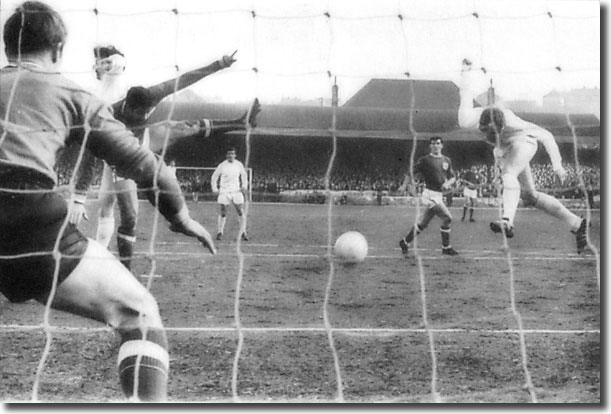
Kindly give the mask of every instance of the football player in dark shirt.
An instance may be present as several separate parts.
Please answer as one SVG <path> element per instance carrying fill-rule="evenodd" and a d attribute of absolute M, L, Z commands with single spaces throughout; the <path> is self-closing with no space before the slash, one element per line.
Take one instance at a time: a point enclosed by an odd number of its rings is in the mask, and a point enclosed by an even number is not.
<path fill-rule="evenodd" d="M 477 172 L 477 166 L 472 166 L 461 178 L 461 182 L 464 187 L 463 190 L 464 203 L 461 221 L 465 221 L 467 211 L 469 211 L 469 222 L 475 222 L 474 216 L 474 208 L 477 200 L 479 187 L 481 184 L 481 176 Z"/>
<path fill-rule="evenodd" d="M 451 188 L 457 179 L 450 158 L 442 154 L 443 140 L 440 136 L 432 136 L 429 142 L 430 154 L 421 157 L 413 168 L 414 175 L 419 175 L 424 182 L 424 188 L 421 195 L 421 200 L 424 210 L 419 217 L 416 225 L 412 227 L 406 237 L 401 239 L 399 244 L 403 254 L 408 255 L 409 245 L 419 233 L 423 231 L 434 217 L 438 216 L 442 221 L 441 227 L 442 253 L 446 255 L 455 255 L 459 253 L 450 245 L 450 238 L 452 215 L 443 200 L 443 192 Z M 413 177 L 408 173 L 399 191 L 404 191 L 408 184 L 414 181 Z"/>

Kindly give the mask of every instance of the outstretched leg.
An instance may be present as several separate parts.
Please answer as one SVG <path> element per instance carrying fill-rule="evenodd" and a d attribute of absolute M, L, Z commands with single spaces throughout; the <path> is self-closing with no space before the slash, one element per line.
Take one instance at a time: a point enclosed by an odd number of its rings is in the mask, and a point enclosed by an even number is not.
<path fill-rule="evenodd" d="M 109 252 L 95 241 L 90 240 L 81 262 L 58 287 L 52 302 L 54 308 L 107 323 L 117 331 L 121 339 L 118 356 L 118 364 L 121 387 L 127 398 L 134 401 L 152 402 L 163 401 L 167 398 L 167 386 L 169 366 L 168 346 L 157 304 L 150 292 Z"/>

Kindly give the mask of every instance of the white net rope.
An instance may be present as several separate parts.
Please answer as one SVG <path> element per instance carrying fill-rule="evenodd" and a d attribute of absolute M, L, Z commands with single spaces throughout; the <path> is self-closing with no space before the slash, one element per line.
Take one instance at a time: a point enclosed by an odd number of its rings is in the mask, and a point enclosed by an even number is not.
<path fill-rule="evenodd" d="M 338 103 L 337 84 L 348 85 L 374 78 L 409 80 L 412 92 L 410 105 L 404 116 L 409 119 L 409 129 L 402 132 L 407 138 L 410 170 L 416 159 L 416 144 L 422 138 L 413 121 L 419 109 L 412 83 L 418 79 L 458 79 L 458 64 L 422 66 L 420 61 L 431 57 L 430 51 L 419 50 L 418 43 L 423 39 L 415 34 L 424 26 L 450 31 L 457 28 L 469 28 L 457 33 L 457 37 L 475 34 L 478 57 L 482 71 L 488 79 L 519 78 L 532 82 L 543 77 L 555 78 L 560 89 L 568 90 L 574 77 L 586 73 L 599 73 L 599 67 L 590 63 L 569 64 L 562 48 L 566 28 L 576 21 L 598 21 L 599 16 L 564 14 L 562 6 L 552 2 L 540 2 L 527 13 L 499 14 L 486 2 L 461 2 L 463 7 L 433 7 L 420 14 L 414 14 L 411 1 L 384 2 L 381 8 L 365 7 L 350 11 L 344 2 L 322 1 L 304 10 L 275 12 L 273 7 L 254 1 L 210 6 L 190 1 L 159 2 L 122 9 L 118 2 L 98 0 L 89 2 L 62 2 L 57 8 L 63 16 L 80 16 L 83 25 L 93 21 L 92 34 L 83 37 L 98 43 L 117 41 L 130 33 L 112 34 L 105 25 L 114 18 L 121 26 L 125 20 L 163 22 L 165 26 L 160 35 L 172 33 L 157 46 L 172 51 L 171 57 L 134 65 L 137 69 L 156 74 L 156 78 L 181 75 L 193 64 L 192 43 L 185 48 L 199 19 L 241 44 L 252 53 L 243 59 L 251 64 L 236 65 L 217 78 L 221 88 L 234 81 L 246 92 L 239 98 L 273 99 L 268 87 L 276 81 L 276 90 L 291 83 L 312 80 L 313 87 L 321 89 L 332 103 L 332 117 L 327 129 L 321 130 L 333 144 L 324 180 L 327 197 L 327 239 L 325 256 L 329 269 L 322 307 L 323 321 L 320 327 L 263 327 L 243 326 L 240 312 L 245 262 L 252 257 L 265 257 L 265 254 L 247 254 L 242 249 L 241 234 L 237 233 L 235 252 L 238 268 L 236 277 L 233 327 L 166 327 L 167 332 L 227 332 L 236 334 L 237 342 L 231 374 L 231 401 L 240 403 L 240 363 L 245 349 L 245 333 L 302 332 L 325 332 L 332 356 L 336 387 L 334 401 L 345 402 L 342 363 L 337 347 L 337 335 L 401 335 L 413 333 L 426 335 L 431 363 L 431 402 L 445 402 L 439 388 L 436 334 L 471 333 L 472 329 L 438 328 L 429 312 L 426 261 L 439 259 L 427 256 L 415 237 L 414 248 L 419 278 L 423 328 L 345 328 L 334 323 L 329 311 L 336 268 L 332 247 L 337 230 L 333 223 L 334 205 L 330 184 L 337 153 L 338 128 L 337 123 Z M 529 335 L 553 333 L 569 335 L 599 333 L 598 329 L 568 330 L 525 329 L 516 299 L 514 261 L 519 260 L 547 260 L 513 256 L 504 233 L 500 248 L 506 253 L 509 287 L 508 295 L 516 326 L 508 329 L 477 329 L 476 334 L 491 333 L 518 337 L 520 360 L 526 390 L 532 403 L 539 401 L 529 368 L 527 339 Z M 499 58 L 493 51 L 500 36 L 511 38 L 513 34 L 499 33 L 517 22 L 547 27 L 547 37 L 534 42 L 553 55 L 534 66 L 516 66 L 508 64 L 512 57 Z M 32 401 L 39 401 L 40 379 L 47 364 L 55 332 L 99 332 L 108 328 L 75 328 L 52 325 L 50 321 L 51 305 L 57 285 L 60 255 L 58 239 L 52 253 L 57 263 L 53 285 L 41 325 L 23 325 L 7 324 L 0 326 L 0 332 L 43 330 L 46 338 L 32 391 Z M 394 40 L 395 44 L 385 44 L 379 54 L 367 57 L 379 61 L 373 70 L 368 64 L 365 71 L 360 70 L 359 48 L 371 52 L 374 47 L 356 34 L 368 33 L 373 28 Z M 156 211 L 146 254 L 151 266 L 145 286 L 151 291 L 157 264 L 164 253 L 156 250 L 160 214 Z M 574 146 L 574 160 L 581 190 L 586 191 L 586 184 L 580 170 L 578 132 L 565 106 L 566 126 L 571 130 Z M 305 42 L 303 56 L 295 54 L 296 63 L 287 62 L 292 39 L 311 31 L 319 33 L 311 43 Z M 232 36 L 228 29 L 213 25 L 213 18 L 221 16 L 232 19 L 234 23 L 248 28 Z M 244 135 L 246 168 L 250 168 L 253 128 L 247 127 Z M 91 73 L 80 64 L 70 65 L 68 61 L 64 68 L 64 74 L 84 77 Z M 453 51 L 440 48 L 439 53 L 453 56 L 453 61 L 460 62 L 466 50 Z M 597 282 L 600 290 L 600 260 L 598 251 L 594 248 Z M 422 208 L 417 202 L 415 215 L 406 217 L 405 221 L 415 225 Z M 173 93 L 169 111 L 164 122 L 169 123 L 175 110 L 176 97 Z M 3 121 L 4 132 L 0 140 L 1 148 L 8 127 L 23 127 L 10 124 L 7 116 Z M 277 29 L 286 23 L 294 25 L 296 33 L 285 33 Z M 76 176 L 73 172 L 68 188 L 74 195 Z M 586 203 L 586 220 L 592 219 L 592 206 Z M 165 157 L 169 141 L 169 130 L 160 157 Z M 439 46 L 438 39 L 431 39 L 431 50 Z M 9 5 L 2 4 L 3 16 L 10 12 Z M 264 43 L 281 37 L 287 35 L 286 41 Z M 82 162 L 82 148 L 76 161 L 76 168 Z M 197 255 L 190 253 L 175 253 L 186 258 Z M 246 203 L 245 216 L 248 221 L 250 205 Z M 235 39 L 245 33 L 252 39 Z M 476 257 L 480 260 L 495 260 L 489 257 Z M 352 39 L 359 46 L 348 46 Z M 85 124 L 86 137 L 91 128 Z"/>

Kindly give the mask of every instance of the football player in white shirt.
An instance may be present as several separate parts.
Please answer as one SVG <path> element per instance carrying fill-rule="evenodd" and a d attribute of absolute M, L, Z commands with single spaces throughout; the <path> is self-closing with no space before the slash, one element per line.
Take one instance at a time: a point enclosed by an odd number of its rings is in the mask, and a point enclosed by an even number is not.
<path fill-rule="evenodd" d="M 475 95 L 472 63 L 467 59 L 463 59 L 460 87 L 460 104 L 458 116 L 459 124 L 462 128 L 478 128 L 487 142 L 494 146 L 495 159 L 501 170 L 503 187 L 502 192 L 502 220 L 490 223 L 490 229 L 496 233 L 503 233 L 510 238 L 514 233 L 514 221 L 520 197 L 526 206 L 532 206 L 564 222 L 575 235 L 578 253 L 584 252 L 588 246 L 586 234 L 587 226 L 586 220 L 569 211 L 562 203 L 553 196 L 535 190 L 530 163 L 538 148 L 538 141 L 543 144 L 550 158 L 555 173 L 562 182 L 566 176 L 558 146 L 552 134 L 538 125 L 526 121 L 520 118 L 511 110 L 494 106 L 483 108 L 474 108 L 473 104 Z"/>
<path fill-rule="evenodd" d="M 218 195 L 217 201 L 219 205 L 218 225 L 217 240 L 221 240 L 223 235 L 227 217 L 227 208 L 230 204 L 234 205 L 238 216 L 240 232 L 240 236 L 243 240 L 248 241 L 248 237 L 246 231 L 246 217 L 244 216 L 243 207 L 245 201 L 243 192 L 248 191 L 248 179 L 246 171 L 243 164 L 236 157 L 236 149 L 233 147 L 229 147 L 226 153 L 226 160 L 220 163 L 212 174 L 211 181 L 211 187 L 213 192 Z"/>

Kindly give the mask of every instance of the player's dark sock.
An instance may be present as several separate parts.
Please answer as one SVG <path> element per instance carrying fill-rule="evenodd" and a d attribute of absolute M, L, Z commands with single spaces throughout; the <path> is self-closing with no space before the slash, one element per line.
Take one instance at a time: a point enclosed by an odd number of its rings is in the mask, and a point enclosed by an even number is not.
<path fill-rule="evenodd" d="M 418 225 L 417 225 L 413 227 L 405 238 L 404 240 L 408 243 L 411 243 L 416 235 L 420 233 L 421 231 L 421 230 Z"/>
<path fill-rule="evenodd" d="M 133 254 L 136 238 L 132 236 L 128 236 L 120 233 L 118 233 L 117 238 L 117 243 L 120 260 L 123 265 L 129 270 L 131 271 L 131 262 Z"/>
<path fill-rule="evenodd" d="M 149 328 L 144 331 L 140 329 L 118 330 L 121 337 L 118 360 L 120 383 L 125 396 L 130 399 L 135 397 L 138 401 L 149 402 L 165 401 L 167 397 L 167 386 L 169 366 L 169 357 L 167 340 L 163 329 Z"/>
<path fill-rule="evenodd" d="M 461 220 L 462 221 L 464 221 L 466 217 L 467 209 L 469 209 L 465 206 L 464 208 L 463 206 L 463 214 Z"/>
<path fill-rule="evenodd" d="M 447 248 L 450 244 L 450 235 L 451 229 L 448 227 L 441 227 L 440 230 L 442 242 L 442 246 L 443 248 Z"/>
<path fill-rule="evenodd" d="M 474 209 L 472 206 L 469 210 L 470 221 L 474 221 L 473 217 L 474 213 Z"/>
<path fill-rule="evenodd" d="M 576 238 L 577 252 L 579 254 L 583 253 L 588 250 L 587 232 L 588 224 L 586 219 L 582 219 L 580 226 L 577 230 L 573 232 Z"/>

